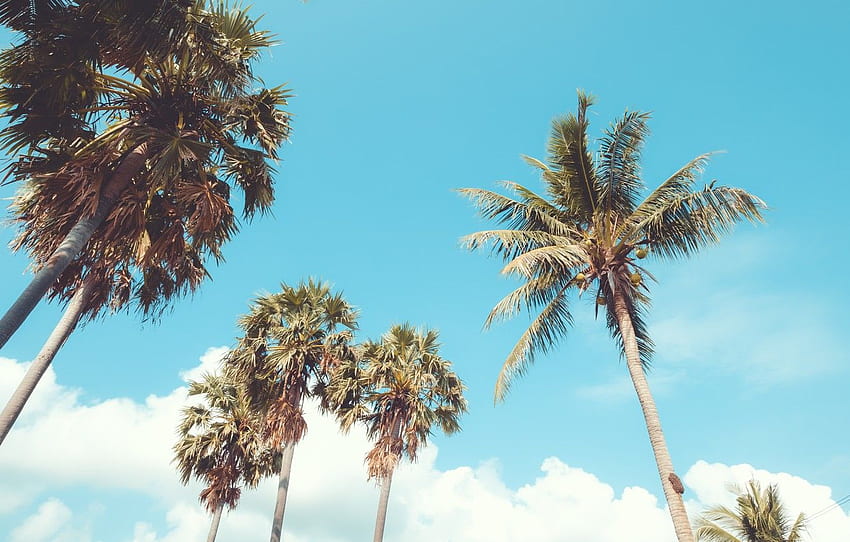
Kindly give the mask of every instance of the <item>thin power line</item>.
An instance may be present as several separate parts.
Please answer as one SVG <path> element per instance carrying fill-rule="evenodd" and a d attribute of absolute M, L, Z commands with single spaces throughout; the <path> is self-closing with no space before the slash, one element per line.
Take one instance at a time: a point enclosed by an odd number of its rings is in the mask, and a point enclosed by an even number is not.
<path fill-rule="evenodd" d="M 811 520 L 821 516 L 831 511 L 836 508 L 841 508 L 843 504 L 850 502 L 850 494 L 848 494 L 826 507 L 809 515 L 807 519 Z"/>

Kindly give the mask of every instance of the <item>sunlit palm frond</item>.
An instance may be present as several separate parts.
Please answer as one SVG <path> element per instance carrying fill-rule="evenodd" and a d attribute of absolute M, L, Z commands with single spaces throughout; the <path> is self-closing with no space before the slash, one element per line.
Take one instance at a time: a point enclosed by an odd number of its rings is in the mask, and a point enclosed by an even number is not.
<path fill-rule="evenodd" d="M 572 322 L 567 296 L 567 286 L 560 289 L 552 299 L 541 311 L 522 335 L 506 359 L 498 376 L 495 388 L 495 402 L 504 401 L 515 378 L 523 376 L 538 354 L 544 354 L 551 350 L 566 334 Z"/>
<path fill-rule="evenodd" d="M 537 199 L 516 200 L 489 190 L 470 188 L 458 189 L 459 193 L 472 200 L 482 217 L 489 220 L 493 220 L 515 230 L 542 231 L 555 235 L 568 236 L 573 232 L 569 225 L 562 223 L 559 219 L 559 214 L 553 214 L 555 207 L 539 205 Z M 508 184 L 507 188 L 512 189 L 518 186 Z"/>
<path fill-rule="evenodd" d="M 525 278 L 532 278 L 551 273 L 567 276 L 571 275 L 574 270 L 585 266 L 587 262 L 587 253 L 577 245 L 555 245 L 532 249 L 515 257 L 502 269 L 502 273 L 506 275 L 516 274 Z"/>
<path fill-rule="evenodd" d="M 525 253 L 535 249 L 558 245 L 563 247 L 573 242 L 570 238 L 557 236 L 543 231 L 534 231 L 507 229 L 505 230 L 487 230 L 474 233 L 461 238 L 461 245 L 468 250 L 477 250 L 487 246 L 491 247 L 491 252 L 504 260 L 510 261 Z"/>
<path fill-rule="evenodd" d="M 678 195 L 664 201 L 659 201 L 653 212 L 647 212 L 643 218 L 632 226 L 633 238 L 646 239 L 653 253 L 662 257 L 672 258 L 689 256 L 705 246 L 717 242 L 721 236 L 742 221 L 763 222 L 762 211 L 767 207 L 760 199 L 741 189 L 723 186 L 715 186 L 713 183 L 700 191 Z"/>

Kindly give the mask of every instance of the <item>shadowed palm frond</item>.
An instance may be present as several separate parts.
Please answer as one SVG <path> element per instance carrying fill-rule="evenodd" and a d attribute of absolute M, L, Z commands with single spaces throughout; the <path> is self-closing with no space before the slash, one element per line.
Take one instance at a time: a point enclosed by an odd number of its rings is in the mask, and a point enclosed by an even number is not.
<path fill-rule="evenodd" d="M 645 188 L 640 176 L 640 165 L 641 151 L 645 139 L 649 133 L 647 122 L 650 116 L 648 113 L 628 112 L 622 118 L 611 126 L 601 140 L 598 163 L 599 190 L 598 196 L 605 214 L 609 215 L 608 222 L 620 222 L 631 214 L 639 202 L 640 193 Z"/>
<path fill-rule="evenodd" d="M 599 204 L 598 182 L 592 157 L 588 149 L 587 134 L 588 122 L 586 116 L 587 111 L 595 100 L 592 96 L 579 91 L 577 114 L 571 114 L 553 120 L 551 135 L 548 145 L 548 158 L 550 174 L 543 176 L 549 195 L 558 206 L 568 210 L 571 215 L 588 221 L 593 217 Z"/>

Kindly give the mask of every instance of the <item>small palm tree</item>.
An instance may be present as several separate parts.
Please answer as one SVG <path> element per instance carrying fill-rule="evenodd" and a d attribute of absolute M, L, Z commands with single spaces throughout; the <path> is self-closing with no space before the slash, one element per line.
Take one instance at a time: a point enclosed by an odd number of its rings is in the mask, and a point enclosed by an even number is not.
<path fill-rule="evenodd" d="M 706 510 L 696 522 L 696 540 L 704 542 L 801 542 L 806 529 L 806 522 L 804 514 L 800 513 L 792 523 L 779 497 L 777 485 L 769 485 L 764 491 L 756 480 L 750 480 L 744 493 L 738 488 L 731 488 L 738 495 L 736 509 L 732 510 L 724 506 L 718 506 Z"/>
<path fill-rule="evenodd" d="M 407 324 L 393 326 L 378 342 L 369 341 L 360 346 L 357 356 L 340 365 L 327 388 L 324 407 L 338 415 L 343 429 L 347 431 L 354 423 L 361 421 L 366 424 L 368 435 L 376 444 L 366 457 L 368 478 L 380 481 L 381 490 L 373 541 L 379 542 L 383 540 L 390 488 L 394 471 L 403 455 L 415 462 L 419 447 L 426 445 L 435 425 L 448 435 L 460 431 L 459 416 L 466 411 L 467 404 L 463 396 L 464 385 L 451 368 L 451 362 L 439 357 L 438 331 L 428 329 L 418 330 Z"/>
<path fill-rule="evenodd" d="M 497 304 L 487 318 L 485 326 L 516 315 L 522 309 L 539 312 L 506 359 L 496 383 L 495 400 L 503 401 L 514 378 L 526 372 L 536 355 L 550 351 L 567 332 L 572 322 L 568 294 L 590 292 L 596 301 L 596 311 L 603 310 L 609 330 L 622 351 L 643 412 L 661 480 L 679 542 L 692 542 L 693 536 L 681 496 L 684 489 L 674 471 L 657 412 L 645 375 L 653 349 L 643 317 L 649 302 L 647 280 L 653 277 L 637 262 L 649 254 L 663 260 L 686 257 L 713 242 L 740 220 L 760 221 L 763 202 L 741 189 L 712 184 L 695 190 L 696 179 L 709 157 L 701 155 L 682 167 L 642 200 L 645 187 L 640 175 L 640 153 L 648 131 L 646 113 L 628 112 L 607 130 L 597 153 L 591 153 L 588 144 L 586 114 L 594 99 L 580 91 L 577 114 L 555 119 L 548 146 L 549 156 L 547 163 L 526 156 L 526 161 L 541 171 L 546 193 L 544 197 L 517 183 L 504 183 L 516 198 L 486 190 L 470 188 L 460 191 L 473 200 L 484 217 L 505 224 L 505 229 L 478 232 L 465 237 L 466 246 L 472 250 L 487 246 L 508 263 L 501 272 L 521 278 L 523 284 Z"/>
<path fill-rule="evenodd" d="M 320 396 L 328 382 L 330 373 L 335 366 L 351 355 L 349 345 L 357 325 L 357 311 L 338 293 L 333 293 L 329 285 L 311 279 L 296 286 L 281 284 L 281 292 L 262 296 L 254 300 L 250 312 L 239 320 L 239 325 L 244 334 L 226 359 L 226 368 L 246 385 L 253 407 L 263 414 L 266 435 L 271 445 L 284 450 L 271 536 L 271 542 L 280 541 L 295 445 L 303 438 L 307 428 L 303 407 L 304 399 Z"/>
<path fill-rule="evenodd" d="M 225 506 L 229 509 L 235 508 L 240 498 L 242 487 L 255 488 L 261 479 L 277 472 L 281 459 L 279 450 L 268 446 L 261 429 L 259 416 L 250 408 L 244 389 L 226 377 L 206 374 L 200 382 L 190 382 L 189 396 L 202 396 L 202 403 L 184 408 L 178 430 L 179 440 L 174 447 L 175 461 L 183 484 L 187 484 L 193 476 L 201 480 L 207 485 L 200 495 L 200 500 L 213 517 L 207 542 L 213 542 L 216 536 L 222 512 Z"/>
<path fill-rule="evenodd" d="M 231 204 L 231 185 L 244 193 L 244 217 L 267 210 L 273 202 L 272 160 L 288 133 L 288 116 L 280 110 L 288 95 L 283 88 L 256 90 L 251 65 L 272 42 L 267 32 L 257 29 L 246 11 L 198 1 L 180 3 L 182 9 L 161 0 L 155 18 L 132 2 L 102 2 L 58 11 L 56 20 L 0 59 L 0 74 L 4 82 L 0 102 L 8 117 L 24 119 L 5 128 L 1 138 L 8 147 L 30 146 L 10 171 L 23 184 L 12 207 L 20 229 L 13 248 L 27 250 L 39 272 L 0 322 L 0 348 L 50 287 L 50 296 L 70 302 L 67 313 L 0 416 L 1 443 L 57 351 L 81 318 L 93 318 L 104 308 L 116 310 L 136 305 L 145 315 L 159 315 L 172 299 L 196 290 L 209 275 L 204 261 L 222 259 L 222 247 L 237 231 L 237 218 Z M 73 52 L 75 42 L 90 39 L 88 32 L 112 37 L 91 53 L 105 65 L 123 67 L 126 79 L 94 69 L 90 58 L 76 61 L 69 73 L 89 68 L 90 88 L 78 91 L 95 101 L 64 106 L 80 113 L 75 134 L 60 134 L 57 127 L 27 123 L 50 111 L 23 108 L 43 90 L 32 86 L 29 75 L 40 81 L 48 76 L 26 72 L 40 68 L 51 75 L 60 68 L 24 62 L 23 67 L 9 63 L 17 57 L 52 58 Z M 120 37 L 114 21 L 126 21 L 125 31 L 141 31 L 161 20 L 181 20 L 181 35 L 168 41 L 169 49 L 154 49 L 144 38 Z M 120 50 L 128 52 L 121 62 L 105 62 Z M 34 101 L 50 104 L 59 99 L 51 94 Z M 97 131 L 99 121 L 109 126 Z"/>

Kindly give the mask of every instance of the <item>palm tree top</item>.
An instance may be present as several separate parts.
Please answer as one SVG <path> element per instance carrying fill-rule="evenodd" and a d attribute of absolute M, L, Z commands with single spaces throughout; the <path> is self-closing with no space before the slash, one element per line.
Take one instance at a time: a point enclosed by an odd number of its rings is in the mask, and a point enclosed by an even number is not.
<path fill-rule="evenodd" d="M 463 188 L 459 192 L 472 200 L 483 217 L 504 225 L 503 229 L 476 232 L 463 238 L 463 244 L 470 250 L 486 248 L 507 263 L 501 273 L 520 277 L 525 283 L 499 302 L 490 313 L 484 327 L 514 316 L 523 309 L 538 313 L 505 362 L 496 385 L 495 400 L 503 400 L 514 378 L 524 373 L 536 355 L 550 350 L 566 333 L 572 322 L 568 296 L 571 291 L 593 291 L 597 299 L 597 311 L 604 306 L 609 329 L 622 348 L 622 339 L 613 310 L 616 295 L 620 293 L 633 321 L 642 361 L 648 367 L 653 349 L 643 316 L 650 299 L 645 279 L 654 277 L 637 261 L 649 255 L 661 260 L 686 257 L 718 239 L 740 221 L 761 222 L 765 203 L 742 189 L 717 185 L 714 181 L 702 188 L 695 186 L 711 154 L 702 154 L 687 163 L 647 194 L 640 167 L 641 152 L 648 134 L 649 113 L 628 111 L 604 131 L 595 153 L 589 148 L 587 111 L 595 101 L 591 95 L 579 91 L 577 112 L 554 118 L 545 161 L 522 157 L 540 172 L 545 191 L 542 195 L 514 182 L 502 183 L 509 195 L 478 188 Z"/>
<path fill-rule="evenodd" d="M 45 264 L 75 223 L 94 214 L 110 181 L 135 152 L 144 158 L 103 224 L 55 284 L 50 295 L 67 301 L 87 275 L 97 286 L 84 312 L 91 318 L 102 309 L 130 308 L 132 300 L 145 316 L 160 316 L 170 299 L 195 291 L 208 275 L 206 260 L 223 261 L 222 246 L 240 229 L 230 192 L 241 191 L 242 215 L 246 220 L 269 210 L 274 200 L 274 162 L 290 131 L 289 114 L 283 109 L 291 93 L 282 86 L 263 89 L 252 65 L 275 40 L 242 8 L 229 7 L 225 2 L 195 0 L 138 2 L 83 0 L 75 2 L 37 1 L 33 4 L 47 20 L 35 30 L 23 29 L 24 40 L 0 54 L 0 112 L 9 121 L 0 133 L 0 147 L 23 154 L 9 167 L 9 179 L 22 182 L 13 210 L 20 230 L 12 248 L 29 252 L 36 270 Z M 10 13 L 16 2 L 0 2 L 0 19 Z"/>
<path fill-rule="evenodd" d="M 207 483 L 200 496 L 201 500 L 211 513 L 221 504 L 234 508 L 241 494 L 241 486 L 255 488 L 261 479 L 274 473 L 280 462 L 280 451 L 268 446 L 262 433 L 261 419 L 257 413 L 251 409 L 244 389 L 235 381 L 225 375 L 204 374 L 200 380 L 190 382 L 188 396 L 202 396 L 202 401 L 184 408 L 178 430 L 179 439 L 174 448 L 174 461 L 177 465 L 181 482 L 186 485 L 193 476 Z"/>
<path fill-rule="evenodd" d="M 697 540 L 705 542 L 801 542 L 807 528 L 805 515 L 801 513 L 792 522 L 780 499 L 777 485 L 771 485 L 763 489 L 758 481 L 750 480 L 744 490 L 736 486 L 729 488 L 733 493 L 737 494 L 735 510 L 722 506 L 716 506 L 705 511 L 696 523 L 696 532 Z"/>
<path fill-rule="evenodd" d="M 464 384 L 453 370 L 451 362 L 439 356 L 439 334 L 435 329 L 417 328 L 408 323 L 393 325 L 378 341 L 367 340 L 356 349 L 356 356 L 345 361 L 335 370 L 324 396 L 323 407 L 337 415 L 343 429 L 347 431 L 354 423 L 361 422 L 365 424 L 369 438 L 375 441 L 375 447 L 366 458 L 370 478 L 383 478 L 393 469 L 403 455 L 415 462 L 419 447 L 426 444 L 436 425 L 446 434 L 460 432 L 459 418 L 467 409 L 467 402 L 463 396 Z"/>

